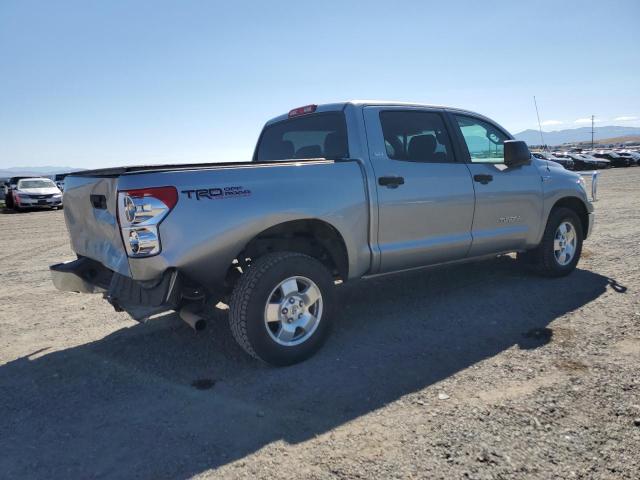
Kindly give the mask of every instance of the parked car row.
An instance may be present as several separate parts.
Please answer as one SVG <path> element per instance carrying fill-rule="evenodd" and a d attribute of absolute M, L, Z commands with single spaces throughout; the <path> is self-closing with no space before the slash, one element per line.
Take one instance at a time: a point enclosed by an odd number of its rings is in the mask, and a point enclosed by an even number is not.
<path fill-rule="evenodd" d="M 611 167 L 627 167 L 640 165 L 640 152 L 637 151 L 625 150 L 616 151 L 612 150 L 595 150 L 593 151 L 572 151 L 564 152 L 558 151 L 552 152 L 531 152 L 535 157 L 546 160 L 555 162 L 567 169 L 572 170 L 584 170 L 603 169 Z"/>
<path fill-rule="evenodd" d="M 22 176 L 20 177 L 12 177 L 3 185 L 2 189 L 4 194 L 6 207 L 18 211 L 29 208 L 46 208 L 53 209 L 62 208 L 62 191 L 51 179 L 44 177 L 34 177 Z"/>

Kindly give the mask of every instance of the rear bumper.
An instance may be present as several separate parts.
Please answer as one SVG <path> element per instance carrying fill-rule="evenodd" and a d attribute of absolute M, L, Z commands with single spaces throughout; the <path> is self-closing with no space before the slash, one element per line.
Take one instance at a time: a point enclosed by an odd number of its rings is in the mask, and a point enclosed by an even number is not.
<path fill-rule="evenodd" d="M 53 284 L 58 290 L 82 293 L 101 293 L 108 290 L 112 278 L 113 272 L 107 269 L 99 263 L 88 258 L 84 257 L 76 260 L 57 264 L 50 266 L 50 270 Z"/>
<path fill-rule="evenodd" d="M 150 281 L 140 282 L 114 272 L 96 261 L 86 257 L 82 257 L 77 260 L 53 265 L 50 266 L 53 284 L 58 290 L 82 293 L 102 293 L 107 301 L 118 311 L 127 311 L 135 320 L 141 320 L 160 312 L 178 308 L 182 297 L 183 280 L 180 274 L 175 270 L 167 270 L 160 278 Z"/>

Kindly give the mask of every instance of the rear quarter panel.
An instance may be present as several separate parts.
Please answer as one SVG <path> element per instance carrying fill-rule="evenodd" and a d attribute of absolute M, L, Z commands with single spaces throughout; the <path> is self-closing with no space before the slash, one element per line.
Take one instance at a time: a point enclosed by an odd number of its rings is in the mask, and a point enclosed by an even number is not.
<path fill-rule="evenodd" d="M 239 165 L 232 167 L 186 170 L 124 175 L 119 180 L 119 190 L 157 186 L 174 185 L 179 191 L 179 200 L 173 211 L 164 219 L 159 228 L 162 247 L 161 253 L 154 257 L 129 260 L 132 277 L 138 281 L 155 278 L 169 267 L 175 267 L 197 281 L 212 288 L 220 287 L 231 263 L 252 238 L 268 228 L 288 221 L 306 219 L 320 219 L 331 225 L 341 234 L 346 246 L 349 259 L 349 277 L 359 277 L 370 268 L 368 200 L 360 164 L 354 161 L 340 162 L 307 162 L 267 165 Z M 200 189 L 219 189 L 223 192 L 233 191 L 242 193 L 218 195 L 214 198 L 198 197 L 184 192 Z"/>
<path fill-rule="evenodd" d="M 124 249 L 116 215 L 116 202 L 117 178 L 79 177 L 69 176 L 66 180 L 66 186 L 63 196 L 65 222 L 69 233 L 72 248 L 76 253 L 99 261 L 112 270 L 126 276 L 130 275 L 128 259 Z M 107 203 L 107 209 L 94 209 L 89 199 L 93 194 L 105 196 Z"/>

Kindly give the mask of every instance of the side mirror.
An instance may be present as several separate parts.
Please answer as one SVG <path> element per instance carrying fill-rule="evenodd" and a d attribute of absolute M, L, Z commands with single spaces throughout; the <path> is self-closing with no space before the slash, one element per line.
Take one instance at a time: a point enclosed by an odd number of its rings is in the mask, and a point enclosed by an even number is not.
<path fill-rule="evenodd" d="M 523 165 L 527 165 L 531 163 L 531 154 L 526 143 L 524 141 L 516 140 L 508 140 L 504 142 L 504 163 L 509 167 L 514 167 Z"/>

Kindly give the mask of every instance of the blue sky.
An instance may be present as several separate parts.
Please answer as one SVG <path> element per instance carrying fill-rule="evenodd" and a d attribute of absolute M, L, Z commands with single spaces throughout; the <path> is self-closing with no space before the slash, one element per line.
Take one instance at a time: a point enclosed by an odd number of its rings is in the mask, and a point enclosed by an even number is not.
<path fill-rule="evenodd" d="M 574 128 L 593 113 L 602 125 L 640 125 L 640 1 L 435 1 L 321 1 L 216 2 L 212 1 L 53 1 L 1 0 L 0 5 L 0 167 L 58 165 L 90 168 L 139 163 L 230 161 L 249 159 L 263 121 L 299 105 L 357 98 L 413 101 L 461 106 L 490 116 L 513 132 L 537 127 L 532 95 L 536 95 L 545 129 Z"/>

